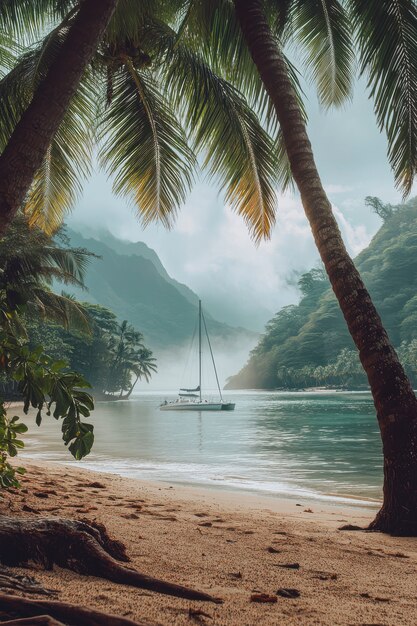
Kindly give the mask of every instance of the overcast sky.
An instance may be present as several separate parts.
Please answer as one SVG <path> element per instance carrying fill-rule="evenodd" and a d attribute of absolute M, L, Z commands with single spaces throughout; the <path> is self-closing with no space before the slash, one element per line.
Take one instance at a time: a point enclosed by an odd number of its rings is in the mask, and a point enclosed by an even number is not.
<path fill-rule="evenodd" d="M 171 276 L 185 283 L 201 296 L 210 312 L 220 320 L 258 330 L 282 306 L 297 300 L 298 294 L 293 285 L 297 273 L 307 270 L 318 262 L 318 256 L 298 197 L 294 194 L 280 198 L 276 225 L 271 240 L 256 247 L 250 239 L 243 221 L 229 210 L 215 186 L 202 180 L 196 184 L 171 231 L 166 231 L 159 225 L 143 229 L 125 200 L 116 197 L 112 194 L 110 181 L 97 172 L 90 180 L 68 223 L 75 228 L 107 228 L 116 236 L 134 241 L 143 241 L 155 250 Z M 350 252 L 355 255 L 368 243 L 381 223 L 363 203 L 367 195 L 378 196 L 387 202 L 398 203 L 401 195 L 395 190 L 392 173 L 387 163 L 385 137 L 379 133 L 363 87 L 359 83 L 352 103 L 340 111 L 321 112 L 314 95 L 308 101 L 309 131 L 320 173 L 333 205 Z"/>

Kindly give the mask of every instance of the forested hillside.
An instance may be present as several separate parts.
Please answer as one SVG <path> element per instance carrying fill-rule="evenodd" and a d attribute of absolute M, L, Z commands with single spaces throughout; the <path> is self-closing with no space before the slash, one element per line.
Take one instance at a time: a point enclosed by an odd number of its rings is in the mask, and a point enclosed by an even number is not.
<path fill-rule="evenodd" d="M 248 362 L 239 373 L 229 380 L 227 388 L 294 388 L 322 385 L 355 386 L 367 384 L 361 369 L 356 351 L 337 303 L 323 270 L 314 269 L 300 277 L 299 284 L 301 295 L 300 304 L 283 307 L 267 325 L 264 334 L 251 354 Z M 375 198 L 368 201 L 383 219 L 383 224 L 367 248 L 360 253 L 355 261 L 395 346 L 399 349 L 402 358 L 411 376 L 416 384 L 417 340 L 417 198 L 398 208 L 383 204 Z"/>
<path fill-rule="evenodd" d="M 198 296 L 186 286 L 170 277 L 155 252 L 142 242 L 135 243 L 121 240 L 106 232 L 101 232 L 95 237 L 85 237 L 75 231 L 67 229 L 71 245 L 87 249 L 101 258 L 92 258 L 86 270 L 85 281 L 88 291 L 73 288 L 72 293 L 80 300 L 106 307 L 113 311 L 120 321 L 126 319 L 141 330 L 147 344 L 154 350 L 168 349 L 182 345 L 189 340 L 197 320 Z M 215 340 L 217 338 L 222 340 L 236 338 L 242 334 L 253 337 L 254 333 L 241 329 L 234 328 L 213 319 L 207 314 L 210 324 L 210 332 Z"/>

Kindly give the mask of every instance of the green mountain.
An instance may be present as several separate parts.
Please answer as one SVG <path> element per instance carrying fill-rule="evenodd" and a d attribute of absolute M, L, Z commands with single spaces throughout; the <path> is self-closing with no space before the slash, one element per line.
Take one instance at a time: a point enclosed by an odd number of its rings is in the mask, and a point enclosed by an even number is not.
<path fill-rule="evenodd" d="M 247 363 L 239 373 L 229 379 L 227 388 L 276 388 L 314 385 L 322 380 L 324 384 L 336 384 L 354 372 L 356 382 L 366 384 L 365 379 L 359 366 L 356 351 L 347 329 L 336 299 L 322 270 L 316 268 L 302 276 L 299 282 L 301 297 L 299 304 L 285 307 L 270 321 Z M 384 205 L 373 198 L 374 209 L 384 218 L 384 222 L 368 247 L 359 254 L 355 260 L 357 266 L 395 346 L 403 352 L 417 337 L 417 198 L 399 207 Z"/>
<path fill-rule="evenodd" d="M 120 320 L 127 320 L 144 335 L 145 343 L 153 350 L 169 349 L 183 344 L 189 340 L 195 326 L 197 317 L 198 297 L 192 290 L 170 277 L 166 271 L 156 253 L 142 242 L 134 243 L 117 239 L 108 232 L 102 232 L 94 237 L 86 237 L 68 228 L 66 232 L 73 247 L 85 248 L 99 257 L 92 259 L 86 273 L 85 281 L 88 291 L 71 288 L 71 292 L 78 300 L 105 306 L 114 312 Z M 206 313 L 214 340 L 236 338 L 241 334 L 255 335 L 246 330 L 232 327 L 217 321 Z"/>
<path fill-rule="evenodd" d="M 122 255 L 130 255 L 139 256 L 149 260 L 160 275 L 163 278 L 170 284 L 174 286 L 189 302 L 196 306 L 198 305 L 198 296 L 187 286 L 170 277 L 155 251 L 147 246 L 144 242 L 131 242 L 114 237 L 109 231 L 100 231 L 96 237 L 100 242 L 105 244 L 116 253 Z"/>

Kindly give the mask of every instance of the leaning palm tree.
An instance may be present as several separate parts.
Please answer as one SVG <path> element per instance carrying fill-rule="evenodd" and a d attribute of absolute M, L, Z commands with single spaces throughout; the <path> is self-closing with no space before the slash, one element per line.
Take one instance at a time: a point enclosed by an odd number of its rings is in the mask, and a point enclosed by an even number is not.
<path fill-rule="evenodd" d="M 80 5 L 60 51 L 48 72 L 48 77 L 41 81 L 34 96 L 22 114 L 0 158 L 0 234 L 4 234 L 6 228 L 21 207 L 37 172 L 44 164 L 52 139 L 62 123 L 68 106 L 90 61 L 102 34 L 108 24 L 117 4 L 117 0 L 101 0 L 99 4 L 94 0 L 85 0 Z M 31 2 L 27 0 L 3 0 L 1 10 L 1 29 L 19 24 L 23 15 L 25 24 L 28 16 L 37 19 L 39 14 L 50 12 L 50 6 L 42 0 Z M 55 10 L 61 12 L 66 9 L 71 11 L 70 2 L 56 2 Z"/>
<path fill-rule="evenodd" d="M 273 169 L 279 167 L 279 181 L 286 186 L 292 177 L 298 187 L 323 261 L 357 347 L 374 396 L 384 444 L 385 466 L 384 505 L 372 527 L 400 533 L 417 533 L 416 436 L 417 401 L 366 290 L 344 246 L 328 200 L 320 182 L 305 127 L 305 117 L 294 69 L 283 53 L 283 45 L 292 40 L 306 52 L 307 68 L 318 84 L 320 98 L 326 106 L 343 102 L 350 94 L 352 58 L 350 26 L 355 29 L 362 70 L 369 73 L 369 82 L 379 124 L 388 132 L 390 159 L 400 185 L 409 192 L 415 171 L 417 143 L 416 134 L 416 9 L 414 0 L 264 0 L 196 0 L 156 3 L 158 9 L 179 11 L 182 20 L 159 19 L 162 13 L 148 12 L 146 19 L 132 20 L 132 0 L 121 0 L 103 38 L 98 37 L 93 71 L 105 72 L 108 104 L 104 120 L 102 160 L 115 178 L 115 191 L 131 195 L 147 221 L 158 218 L 168 225 L 190 181 L 186 176 L 192 157 L 182 140 L 178 125 L 170 143 L 174 123 L 161 124 L 161 98 L 154 81 L 162 77 L 169 90 L 169 102 L 183 115 L 196 147 L 205 152 L 206 164 L 226 190 L 226 198 L 244 216 L 256 239 L 269 234 L 274 218 Z M 40 86 L 50 83 L 82 13 L 73 2 L 37 1 L 44 6 L 61 7 L 62 21 L 42 45 L 39 68 L 58 38 L 64 40 L 31 99 L 35 103 Z M 41 189 L 52 189 L 50 173 L 57 154 L 68 158 L 65 141 L 53 143 L 68 122 L 61 117 L 62 126 L 55 125 L 35 172 Z M 245 92 L 251 104 L 277 131 L 275 152 L 270 150 L 270 143 L 235 85 Z M 26 142 L 6 97 L 3 111 L 12 112 L 11 134 L 5 140 L 19 151 Z M 84 99 L 89 89 L 81 88 L 77 91 L 79 106 L 68 126 L 78 129 L 79 113 L 88 109 Z M 0 184 L 0 214 L 11 215 L 16 208 L 17 195 L 13 190 L 13 202 L 1 203 L 2 188 Z M 29 126 L 27 137 L 36 139 L 30 120 L 31 105 L 23 104 L 20 114 Z M 0 158 L 0 175 L 7 171 L 8 147 Z M 149 73 L 149 61 L 158 59 L 156 74 Z M 40 213 L 29 194 L 29 212 Z M 26 175 L 25 194 L 31 183 Z M 27 5 L 28 0 L 16 0 L 17 4 Z M 43 129 L 44 120 L 33 120 Z"/>
<path fill-rule="evenodd" d="M 69 210 L 90 171 L 93 146 L 97 145 L 100 164 L 114 179 L 114 192 L 127 196 L 133 202 L 145 224 L 156 219 L 169 227 L 192 182 L 199 154 L 203 166 L 225 192 L 226 197 L 241 214 L 248 205 L 257 219 L 251 221 L 257 237 L 269 232 L 274 219 L 274 185 L 278 176 L 273 151 L 273 141 L 250 108 L 243 94 L 219 72 L 215 72 L 215 64 L 187 41 L 179 42 L 175 26 L 178 9 L 183 2 L 163 0 L 146 2 L 139 13 L 136 0 L 120 0 L 110 22 L 98 40 L 89 65 L 85 67 L 59 125 L 54 129 L 23 201 L 24 209 L 31 221 L 52 232 L 62 220 L 63 213 Z M 29 120 L 32 107 L 44 85 L 53 80 L 55 68 L 81 18 L 81 9 L 75 0 L 39 0 L 41 14 L 52 19 L 53 27 L 46 36 L 26 50 L 14 67 L 0 82 L 0 150 L 0 176 L 13 145 L 22 143 L 20 128 L 23 119 Z M 2 19 L 16 26 L 16 16 L 6 12 Z M 0 230 L 2 218 L 1 199 L 3 192 L 0 182 Z M 27 0 L 18 0 L 18 4 L 27 4 Z M 48 108 L 44 101 L 46 118 Z"/>
<path fill-rule="evenodd" d="M 291 77 L 293 71 L 284 55 L 283 47 L 292 45 L 303 52 L 306 71 L 316 83 L 320 100 L 325 107 L 342 104 L 351 94 L 355 52 L 361 73 L 366 76 L 378 123 L 387 134 L 389 159 L 398 185 L 406 195 L 410 191 L 417 168 L 417 8 L 415 0 L 215 0 L 209 3 L 191 0 L 187 4 L 181 31 L 207 47 L 219 65 L 229 67 L 228 78 L 252 89 L 254 106 L 266 97 L 270 103 L 268 122 L 279 124 L 280 151 L 284 150 L 288 160 L 289 173 L 297 187 L 321 257 L 367 375 L 373 396 L 382 438 L 384 455 L 384 504 L 370 528 L 398 534 L 417 535 L 417 400 L 362 280 L 347 252 L 317 169 L 307 131 L 305 115 Z"/>
<path fill-rule="evenodd" d="M 143 335 L 126 321 L 124 321 L 118 326 L 116 340 L 114 347 L 114 360 L 110 369 L 110 380 L 120 382 L 120 398 L 128 399 L 133 391 L 138 381 L 143 378 L 148 382 L 153 374 L 157 369 L 156 364 L 156 360 L 153 356 L 152 351 L 146 348 L 143 343 Z M 124 390 L 127 390 L 127 394 L 123 395 Z M 132 383 L 132 373 L 135 378 Z"/>

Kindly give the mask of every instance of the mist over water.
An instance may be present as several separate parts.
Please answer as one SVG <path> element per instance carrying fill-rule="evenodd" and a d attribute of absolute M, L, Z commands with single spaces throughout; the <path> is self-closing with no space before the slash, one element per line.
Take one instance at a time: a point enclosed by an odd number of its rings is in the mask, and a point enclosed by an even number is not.
<path fill-rule="evenodd" d="M 158 370 L 149 383 L 137 384 L 144 392 L 163 390 L 178 391 L 180 387 L 188 387 L 192 388 L 198 386 L 198 354 L 197 337 L 192 341 L 192 329 L 190 329 L 190 340 L 180 347 L 167 350 L 156 349 L 153 354 L 156 358 Z M 228 378 L 238 372 L 248 360 L 249 353 L 255 346 L 258 340 L 258 335 L 250 336 L 243 334 L 223 339 L 210 337 L 221 388 L 223 388 Z M 217 388 L 215 376 L 207 343 L 204 337 L 202 360 L 202 387 L 207 390 L 213 390 Z"/>
<path fill-rule="evenodd" d="M 167 391 L 139 394 L 130 401 L 98 403 L 93 415 L 96 438 L 93 453 L 78 465 L 82 467 L 144 479 L 248 491 L 263 494 L 301 498 L 337 499 L 350 496 L 376 498 L 381 496 L 382 470 L 381 444 L 371 396 L 367 393 L 337 393 L 225 392 L 225 398 L 236 403 L 235 412 L 191 412 L 159 411 L 159 404 L 165 399 L 173 398 L 175 393 Z M 62 443 L 58 423 L 53 418 L 45 419 L 40 429 L 36 428 L 32 415 L 25 456 L 68 463 L 73 461 Z"/>

